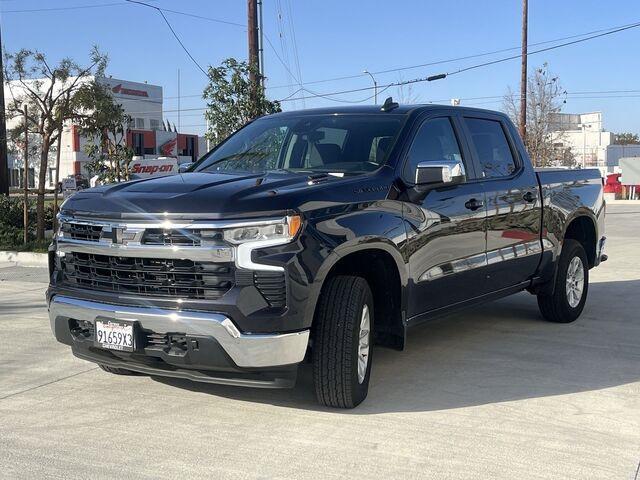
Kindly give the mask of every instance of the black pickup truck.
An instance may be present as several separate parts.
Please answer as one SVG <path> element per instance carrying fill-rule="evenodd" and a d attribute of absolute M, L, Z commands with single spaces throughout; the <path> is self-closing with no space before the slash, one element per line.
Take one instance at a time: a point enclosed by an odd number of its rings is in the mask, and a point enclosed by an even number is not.
<path fill-rule="evenodd" d="M 318 401 L 333 407 L 353 408 L 366 398 L 371 372 L 373 343 L 402 350 L 409 328 L 455 310 L 527 290 L 537 296 L 542 316 L 551 322 L 571 322 L 581 314 L 587 297 L 589 270 L 605 259 L 603 228 L 605 204 L 598 170 L 534 170 L 516 130 L 505 114 L 477 109 L 441 106 L 399 106 L 389 99 L 384 105 L 286 112 L 260 118 L 245 126 L 181 174 L 99 187 L 79 192 L 63 203 L 59 230 L 50 249 L 50 286 L 47 293 L 51 326 L 57 340 L 70 346 L 75 356 L 97 363 L 106 371 L 118 374 L 139 373 L 216 383 L 262 387 L 291 387 L 301 361 L 311 362 Z"/>

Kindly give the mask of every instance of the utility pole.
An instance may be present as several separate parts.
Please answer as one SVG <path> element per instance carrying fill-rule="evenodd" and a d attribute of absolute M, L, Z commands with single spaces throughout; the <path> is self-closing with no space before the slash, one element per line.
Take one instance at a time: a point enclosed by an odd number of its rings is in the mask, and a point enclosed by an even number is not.
<path fill-rule="evenodd" d="M 4 90 L 4 78 L 1 31 L 0 30 L 0 195 L 9 195 L 8 155 L 7 144 L 6 122 L 5 113 Z"/>
<path fill-rule="evenodd" d="M 523 0 L 522 11 L 522 44 L 521 67 L 520 109 L 519 132 L 526 146 L 526 129 L 527 107 L 527 59 L 528 25 L 528 0 Z"/>
<path fill-rule="evenodd" d="M 264 88 L 265 84 L 264 59 L 264 45 L 263 22 L 263 0 L 257 0 L 258 13 L 259 33 L 259 65 L 260 81 L 260 85 Z"/>
<path fill-rule="evenodd" d="M 181 104 L 180 77 L 180 70 L 178 67 L 177 72 L 177 107 L 178 129 L 179 133 L 181 130 Z"/>
<path fill-rule="evenodd" d="M 25 245 L 28 243 L 28 186 L 29 175 L 28 162 L 28 107 L 25 103 L 23 112 L 24 116 L 24 131 L 25 135 L 24 144 L 24 196 L 23 219 L 23 241 Z"/>
<path fill-rule="evenodd" d="M 259 80 L 259 73 L 260 69 L 259 62 L 259 48 L 257 0 L 248 0 L 248 56 L 250 71 L 250 94 L 254 107 L 257 103 Z M 260 113 L 260 112 L 255 111 L 256 116 Z"/>

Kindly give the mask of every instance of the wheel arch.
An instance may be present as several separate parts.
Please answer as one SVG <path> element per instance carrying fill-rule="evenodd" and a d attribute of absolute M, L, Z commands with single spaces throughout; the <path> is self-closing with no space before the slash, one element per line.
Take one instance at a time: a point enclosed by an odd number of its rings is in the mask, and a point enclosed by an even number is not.
<path fill-rule="evenodd" d="M 579 242 L 583 247 L 586 252 L 589 268 L 593 268 L 597 263 L 596 254 L 597 256 L 598 232 L 597 223 L 595 217 L 588 211 L 579 211 L 567 219 L 566 225 L 563 234 L 563 242 L 568 239 L 573 239 Z"/>
<path fill-rule="evenodd" d="M 406 297 L 407 275 L 405 264 L 401 254 L 395 246 L 384 239 L 375 241 L 369 238 L 366 243 L 362 243 L 355 245 L 343 245 L 333 251 L 325 261 L 319 270 L 314 287 L 307 308 L 306 314 L 314 318 L 319 298 L 328 279 L 335 275 L 354 275 L 364 277 L 370 285 L 374 299 L 374 323 L 377 343 L 399 349 L 404 349 L 405 332 L 404 315 L 406 308 Z"/>

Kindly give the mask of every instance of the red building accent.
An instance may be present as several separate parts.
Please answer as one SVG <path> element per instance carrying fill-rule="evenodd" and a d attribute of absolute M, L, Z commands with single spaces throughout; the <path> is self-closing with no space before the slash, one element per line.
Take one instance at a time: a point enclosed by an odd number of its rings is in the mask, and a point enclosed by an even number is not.
<path fill-rule="evenodd" d="M 71 128 L 72 142 L 72 146 L 73 152 L 79 152 L 80 150 L 80 138 L 78 128 L 76 125 L 72 125 Z"/>
<path fill-rule="evenodd" d="M 198 159 L 198 136 L 189 134 L 182 134 L 178 133 L 177 136 L 178 142 L 177 146 L 178 150 L 178 154 L 181 155 L 183 151 L 187 149 L 187 142 L 189 138 L 193 138 L 194 154 L 194 159 Z"/>
<path fill-rule="evenodd" d="M 133 147 L 133 134 L 143 134 L 143 149 L 152 149 L 155 153 L 156 147 L 156 138 L 155 131 L 151 130 L 138 130 L 132 129 L 127 131 L 126 143 L 128 147 Z"/>

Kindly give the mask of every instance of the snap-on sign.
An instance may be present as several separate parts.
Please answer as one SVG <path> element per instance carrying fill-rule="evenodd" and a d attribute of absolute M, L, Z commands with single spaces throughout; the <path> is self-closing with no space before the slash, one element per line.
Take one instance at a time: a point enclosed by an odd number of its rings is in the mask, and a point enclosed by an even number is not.
<path fill-rule="evenodd" d="M 178 173 L 178 165 L 176 159 L 163 159 L 159 160 L 155 159 L 146 159 L 144 160 L 134 160 L 131 165 L 131 172 L 132 176 L 140 178 L 141 177 L 145 177 L 157 175 L 161 175 L 174 174 Z"/>
<path fill-rule="evenodd" d="M 132 167 L 132 172 L 136 174 L 154 174 L 159 172 L 163 173 L 172 172 L 174 168 L 174 165 L 167 164 L 163 165 L 146 165 L 134 164 L 133 169 Z"/>

